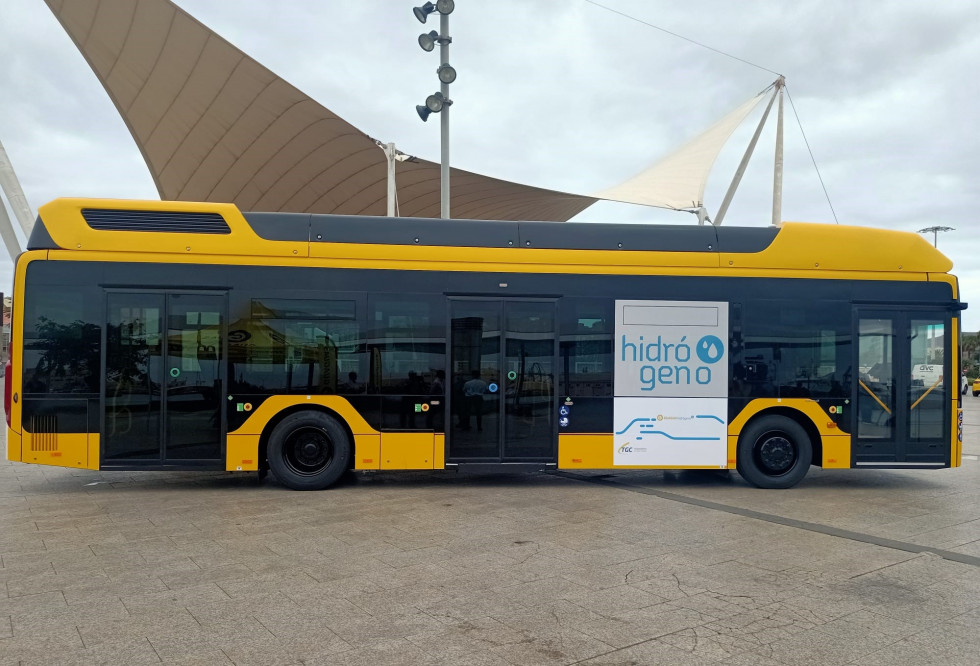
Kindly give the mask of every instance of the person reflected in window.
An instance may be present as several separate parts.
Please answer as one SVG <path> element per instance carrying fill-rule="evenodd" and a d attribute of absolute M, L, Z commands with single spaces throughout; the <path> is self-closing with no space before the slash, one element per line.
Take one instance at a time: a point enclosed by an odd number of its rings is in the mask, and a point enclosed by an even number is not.
<path fill-rule="evenodd" d="M 429 410 L 426 414 L 426 427 L 430 429 L 441 428 L 443 423 L 442 418 L 445 389 L 445 372 L 442 370 L 437 370 L 434 378 L 429 387 Z"/>
<path fill-rule="evenodd" d="M 365 389 L 364 384 L 358 380 L 357 372 L 351 371 L 348 375 L 348 381 L 343 384 L 342 388 L 344 392 L 349 394 L 356 393 L 363 393 Z"/>
<path fill-rule="evenodd" d="M 487 393 L 488 385 L 481 377 L 481 373 L 479 369 L 472 370 L 472 378 L 463 385 L 463 399 L 466 407 L 465 420 L 461 427 L 464 430 L 470 430 L 470 414 L 475 415 L 476 418 L 477 430 L 482 432 L 483 400 L 483 396 Z"/>
<path fill-rule="evenodd" d="M 445 391 L 444 380 L 445 382 L 445 372 L 442 370 L 436 370 L 435 377 L 430 385 L 429 394 L 434 397 L 439 396 L 443 396 Z"/>

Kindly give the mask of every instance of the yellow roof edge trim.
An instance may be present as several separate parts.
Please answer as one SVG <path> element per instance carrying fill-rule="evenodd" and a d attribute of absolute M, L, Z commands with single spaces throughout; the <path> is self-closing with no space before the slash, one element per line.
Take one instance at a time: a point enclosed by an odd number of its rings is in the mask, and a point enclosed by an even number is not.
<path fill-rule="evenodd" d="M 60 198 L 42 206 L 38 213 L 54 243 L 68 251 L 145 252 L 163 254 L 306 258 L 311 257 L 335 258 L 338 253 L 346 259 L 415 261 L 421 258 L 445 260 L 444 252 L 454 250 L 449 246 L 431 246 L 313 243 L 306 240 L 268 240 L 257 235 L 236 205 L 228 203 L 82 198 Z M 513 265 L 536 263 L 564 266 L 620 263 L 632 255 L 631 263 L 661 266 L 757 270 L 923 274 L 949 273 L 953 262 L 917 233 L 864 227 L 784 221 L 769 247 L 757 252 L 692 251 L 688 252 L 628 251 L 534 248 L 483 248 L 478 251 L 492 262 Z M 228 225 L 229 233 L 183 233 L 164 231 L 109 230 L 93 229 L 81 213 L 86 209 L 219 214 Z M 474 248 L 457 248 L 472 252 Z"/>

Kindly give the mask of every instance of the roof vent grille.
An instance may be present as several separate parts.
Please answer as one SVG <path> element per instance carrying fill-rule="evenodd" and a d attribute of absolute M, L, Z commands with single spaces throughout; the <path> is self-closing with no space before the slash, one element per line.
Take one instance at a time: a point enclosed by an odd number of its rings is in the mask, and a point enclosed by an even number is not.
<path fill-rule="evenodd" d="M 231 230 L 221 215 L 216 213 L 207 213 L 103 209 L 82 209 L 82 215 L 92 229 L 110 231 L 158 232 L 199 234 L 230 234 Z"/>

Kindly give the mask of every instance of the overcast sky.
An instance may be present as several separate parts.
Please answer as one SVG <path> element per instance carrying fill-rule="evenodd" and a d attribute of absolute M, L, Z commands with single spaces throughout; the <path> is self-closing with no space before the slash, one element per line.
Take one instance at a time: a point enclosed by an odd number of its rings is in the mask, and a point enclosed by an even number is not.
<path fill-rule="evenodd" d="M 601 4 L 755 64 L 746 64 L 581 0 L 458 1 L 450 20 L 451 62 L 460 74 L 452 87 L 452 166 L 533 185 L 587 194 L 624 181 L 702 130 L 783 75 L 840 223 L 914 231 L 937 224 L 956 228 L 939 236 L 939 247 L 954 260 L 964 299 L 975 304 L 964 314 L 966 330 L 980 330 L 980 162 L 980 76 L 980 4 L 979 0 L 907 1 L 802 0 L 783 2 L 601 0 Z M 311 0 L 178 0 L 179 5 L 260 62 L 368 134 L 421 157 L 439 161 L 439 122 L 421 123 L 413 107 L 437 89 L 437 53 L 424 53 L 415 42 L 419 33 L 439 27 L 436 15 L 424 27 L 413 17 L 411 0 L 315 1 Z M 98 81 L 42 0 L 1 0 L 0 5 L 0 136 L 33 209 L 57 196 L 159 198 L 133 139 Z M 790 105 L 786 105 L 783 219 L 834 223 L 834 219 Z M 770 224 L 774 125 L 769 123 L 724 225 L 764 226 Z M 763 109 L 761 105 L 736 133 L 716 164 L 704 198 L 711 215 L 716 212 Z M 691 214 L 600 202 L 575 219 L 596 222 L 696 223 Z M 9 293 L 11 265 L 0 258 L 0 289 Z"/>

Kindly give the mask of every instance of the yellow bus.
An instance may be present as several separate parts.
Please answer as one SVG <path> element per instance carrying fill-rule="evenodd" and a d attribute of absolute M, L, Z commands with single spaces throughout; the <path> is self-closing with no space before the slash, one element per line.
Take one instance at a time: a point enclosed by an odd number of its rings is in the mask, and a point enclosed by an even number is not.
<path fill-rule="evenodd" d="M 41 208 L 27 248 L 15 265 L 11 363 L 5 374 L 8 460 L 100 470 L 189 470 L 268 471 L 290 489 L 326 489 L 348 470 L 536 469 L 736 469 L 747 482 L 762 488 L 787 488 L 801 481 L 812 464 L 826 468 L 947 468 L 960 464 L 959 296 L 951 261 L 914 233 L 794 222 L 767 229 L 391 218 L 281 213 L 243 213 L 231 204 L 59 198 Z"/>

